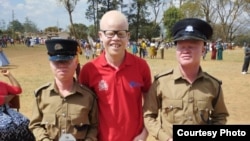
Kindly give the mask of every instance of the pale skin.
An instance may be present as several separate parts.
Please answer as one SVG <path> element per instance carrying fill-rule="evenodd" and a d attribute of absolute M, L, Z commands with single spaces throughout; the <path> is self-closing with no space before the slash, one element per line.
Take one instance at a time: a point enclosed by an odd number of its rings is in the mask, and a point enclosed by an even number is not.
<path fill-rule="evenodd" d="M 179 64 L 179 68 L 183 76 L 191 83 L 196 79 L 199 70 L 200 64 L 200 58 L 201 58 L 204 51 L 204 41 L 196 40 L 186 40 L 182 41 L 179 41 L 177 42 L 176 57 Z"/>
<path fill-rule="evenodd" d="M 193 83 L 197 77 L 199 70 L 200 66 L 200 62 L 202 55 L 204 51 L 204 41 L 196 40 L 184 40 L 182 41 L 177 41 L 176 52 L 176 57 L 179 65 L 179 69 L 184 78 L 190 83 Z M 171 138 L 166 141 L 173 141 L 173 138 Z"/>
<path fill-rule="evenodd" d="M 104 47 L 105 51 L 105 57 L 108 63 L 115 68 L 118 69 L 120 65 L 123 61 L 125 57 L 125 51 L 129 40 L 130 34 L 128 31 L 126 38 L 120 38 L 116 35 L 112 38 L 110 38 L 106 37 L 102 31 L 99 32 L 99 37 Z M 121 13 L 117 11 L 109 11 L 109 12 L 105 14 L 102 18 L 100 22 L 100 29 L 103 30 L 112 30 L 117 31 L 124 30 L 128 30 L 128 23 L 126 17 Z M 148 134 L 147 130 L 144 128 L 140 134 L 133 139 L 133 141 L 146 141 Z"/>
<path fill-rule="evenodd" d="M 106 53 L 105 56 L 109 64 L 116 68 L 120 67 L 119 66 L 123 61 L 125 55 L 125 51 L 129 40 L 130 33 L 127 33 L 127 37 L 125 38 L 120 38 L 116 35 L 112 38 L 107 38 L 101 30 L 99 33 L 100 40 L 102 41 Z M 100 29 L 103 30 L 128 30 L 128 25 L 126 17 L 120 13 L 115 11 L 111 12 L 110 12 L 103 16 L 101 21 L 100 22 Z M 112 17 L 114 18 L 109 18 Z"/>
<path fill-rule="evenodd" d="M 64 61 L 50 61 L 50 65 L 52 72 L 54 75 L 54 79 L 57 87 L 59 91 L 60 95 L 62 95 L 62 97 L 65 97 L 69 95 L 72 90 L 74 85 L 73 76 L 74 76 L 77 65 L 78 62 L 76 57 L 75 56 L 72 60 Z"/>

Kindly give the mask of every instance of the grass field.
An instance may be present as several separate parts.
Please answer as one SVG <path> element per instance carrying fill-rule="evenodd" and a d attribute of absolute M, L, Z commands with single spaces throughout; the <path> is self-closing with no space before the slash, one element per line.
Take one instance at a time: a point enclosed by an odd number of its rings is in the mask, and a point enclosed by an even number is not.
<path fill-rule="evenodd" d="M 225 50 L 223 56 L 223 61 L 211 60 L 210 57 L 211 55 L 209 51 L 205 61 L 202 60 L 202 66 L 203 70 L 207 72 L 221 80 L 222 80 L 223 84 L 222 86 L 224 94 L 226 104 L 229 111 L 230 115 L 228 119 L 228 124 L 250 124 L 250 101 L 249 103 L 250 96 L 250 73 L 245 75 L 241 75 L 241 70 L 243 62 L 243 52 L 242 48 L 236 48 L 233 50 Z M 34 97 L 34 90 L 45 83 L 53 80 L 52 74 L 49 67 L 48 58 L 46 49 L 44 45 L 38 45 L 33 48 L 29 48 L 23 45 L 17 45 L 13 46 L 9 46 L 3 49 L 10 62 L 11 71 L 20 83 L 23 89 L 23 93 L 21 95 L 21 107 L 20 112 L 29 117 L 30 117 L 32 113 L 31 111 L 33 104 L 32 102 Z M 174 49 L 170 47 L 170 49 L 165 50 L 165 59 L 160 59 L 158 55 L 156 59 L 145 58 L 150 66 L 152 72 L 152 76 L 160 72 L 171 68 L 175 66 L 176 64 Z M 80 55 L 80 63 L 85 64 L 88 60 L 85 59 L 84 55 Z M 0 76 L 0 80 L 8 81 L 4 76 Z M 150 136 L 148 141 L 154 141 Z"/>

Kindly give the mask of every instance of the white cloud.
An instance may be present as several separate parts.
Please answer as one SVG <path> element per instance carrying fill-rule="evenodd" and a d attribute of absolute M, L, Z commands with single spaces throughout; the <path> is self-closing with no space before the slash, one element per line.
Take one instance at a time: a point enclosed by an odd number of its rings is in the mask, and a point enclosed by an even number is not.
<path fill-rule="evenodd" d="M 10 21 L 12 21 L 13 17 L 22 23 L 24 22 L 26 17 L 27 17 L 33 22 L 37 25 L 38 28 L 42 30 L 47 27 L 51 26 L 55 26 L 59 25 L 60 28 L 66 29 L 68 25 L 70 25 L 69 17 L 68 13 L 64 7 L 63 5 L 59 4 L 58 0 L 0 0 L 0 14 L 1 12 L 0 20 L 4 20 L 7 26 Z M 87 25 L 87 26 L 91 24 L 86 18 L 85 20 L 85 11 L 87 7 L 87 3 L 85 2 L 88 0 L 82 0 L 78 2 L 76 7 L 72 14 L 74 24 L 75 23 L 81 23 Z"/>

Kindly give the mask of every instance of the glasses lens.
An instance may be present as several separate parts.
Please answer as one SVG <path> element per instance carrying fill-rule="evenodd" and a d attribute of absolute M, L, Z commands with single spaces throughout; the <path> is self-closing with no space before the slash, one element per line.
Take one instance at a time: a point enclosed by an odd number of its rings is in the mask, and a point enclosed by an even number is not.
<path fill-rule="evenodd" d="M 123 38 L 126 37 L 127 33 L 126 31 L 119 31 L 118 30 L 117 35 L 119 38 Z"/>
<path fill-rule="evenodd" d="M 109 38 L 113 38 L 115 35 L 115 34 L 120 38 L 125 38 L 127 35 L 127 31 L 120 30 L 122 31 L 106 31 L 104 32 L 105 36 Z"/>
<path fill-rule="evenodd" d="M 115 33 L 114 31 L 105 31 L 105 35 L 109 38 L 110 38 L 114 37 Z"/>

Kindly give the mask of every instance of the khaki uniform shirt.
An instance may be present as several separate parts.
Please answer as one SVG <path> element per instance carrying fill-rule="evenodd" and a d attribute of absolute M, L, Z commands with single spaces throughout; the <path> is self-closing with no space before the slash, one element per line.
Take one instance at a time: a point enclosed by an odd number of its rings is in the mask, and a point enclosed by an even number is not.
<path fill-rule="evenodd" d="M 182 76 L 178 68 L 170 71 L 159 75 L 155 79 L 149 91 L 145 96 L 144 111 L 144 121 L 145 125 L 149 132 L 151 134 L 157 139 L 161 141 L 165 141 L 170 138 L 172 138 L 172 124 L 194 124 L 198 125 L 209 124 L 226 124 L 226 117 L 229 115 L 223 99 L 223 93 L 221 89 L 221 82 L 208 74 L 204 72 L 200 69 L 197 79 L 191 84 L 186 80 Z M 208 119 L 213 118 L 210 120 Z"/>
<path fill-rule="evenodd" d="M 84 86 L 81 86 L 75 82 L 72 94 L 64 98 L 59 95 L 56 87 L 54 83 L 49 83 L 43 86 L 35 91 L 35 104 L 33 108 L 32 119 L 31 117 L 29 128 L 34 134 L 37 141 L 40 141 L 49 139 L 54 141 L 58 141 L 61 135 L 65 133 L 70 133 L 75 137 L 77 141 L 97 141 L 97 128 L 98 124 L 97 107 L 96 99 L 94 93 Z"/>

